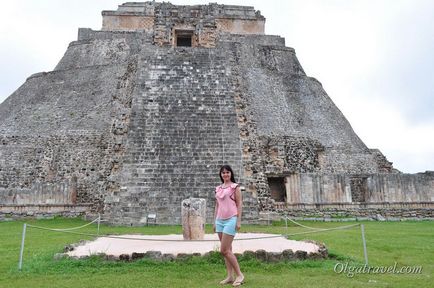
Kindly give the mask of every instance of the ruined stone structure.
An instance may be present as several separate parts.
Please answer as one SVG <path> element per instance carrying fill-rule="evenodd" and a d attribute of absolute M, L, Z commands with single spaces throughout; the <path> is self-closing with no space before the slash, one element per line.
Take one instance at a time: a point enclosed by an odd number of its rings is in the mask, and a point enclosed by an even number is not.
<path fill-rule="evenodd" d="M 434 173 L 403 174 L 395 170 L 380 151 L 366 147 L 316 79 L 307 76 L 297 59 L 294 49 L 285 46 L 284 39 L 278 36 L 264 35 L 265 18 L 252 7 L 221 5 L 176 6 L 169 3 L 131 2 L 120 5 L 117 11 L 103 11 L 102 31 L 80 28 L 77 41 L 71 43 L 54 71 L 34 74 L 16 91 L 0 105 L 0 210 L 2 217 L 40 213 L 101 213 L 113 223 L 131 225 L 143 223 L 149 213 L 157 213 L 157 223 L 181 223 L 181 200 L 192 197 L 207 199 L 208 221 L 212 218 L 215 186 L 219 184 L 218 172 L 220 165 L 229 162 L 243 188 L 245 221 L 255 221 L 261 212 L 275 212 L 298 216 L 325 212 L 371 215 L 393 206 L 394 215 L 434 217 Z"/>

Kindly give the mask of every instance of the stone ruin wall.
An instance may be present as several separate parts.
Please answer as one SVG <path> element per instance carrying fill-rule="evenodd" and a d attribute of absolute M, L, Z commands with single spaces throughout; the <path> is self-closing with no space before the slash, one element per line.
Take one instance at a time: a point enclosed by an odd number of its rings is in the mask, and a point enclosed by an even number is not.
<path fill-rule="evenodd" d="M 336 174 L 325 174 L 307 173 L 293 174 L 286 177 L 285 182 L 287 194 L 287 204 L 293 204 L 305 203 L 308 204 L 319 203 L 373 203 L 426 202 L 430 202 L 434 200 L 434 195 L 431 190 L 434 183 L 434 173 L 428 173 L 408 174 L 382 174 L 360 175 Z"/>
<path fill-rule="evenodd" d="M 66 204 L 91 203 L 97 206 L 101 206 L 101 201 L 104 193 L 97 184 L 99 179 L 101 183 L 106 175 L 105 162 L 100 160 L 108 157 L 104 153 L 107 148 L 104 139 L 98 136 L 81 134 L 75 138 L 71 135 L 46 137 L 2 137 L 1 142 L 4 146 L 1 148 L 2 162 L 0 178 L 1 196 L 1 204 Z M 80 181 L 76 182 L 79 177 Z"/>
<path fill-rule="evenodd" d="M 100 35 L 93 41 L 84 40 L 72 42 L 63 58 L 52 72 L 35 74 L 28 78 L 25 84 L 5 101 L 0 108 L 2 119 L 0 144 L 0 192 L 1 198 L 0 212 L 15 217 L 40 214 L 47 216 L 58 214 L 73 216 L 89 213 L 102 212 L 107 191 L 118 189 L 118 171 L 121 166 L 129 123 L 132 91 L 134 84 L 136 65 L 134 56 L 137 51 L 137 41 L 125 35 L 111 35 Z M 90 33 L 87 28 L 83 30 L 85 35 Z"/>
<path fill-rule="evenodd" d="M 0 218 L 7 217 L 34 216 L 59 214 L 67 216 L 76 216 L 91 212 L 95 213 L 101 210 L 105 193 L 105 179 L 109 172 L 108 168 L 111 161 L 107 154 L 107 142 L 102 135 L 84 134 L 82 130 L 79 135 L 56 135 L 41 137 L 16 136 L 0 138 L 0 153 L 1 157 L 0 172 Z"/>
<path fill-rule="evenodd" d="M 207 5 L 183 6 L 173 5 L 169 3 L 154 3 L 150 2 L 142 3 L 130 3 L 120 4 L 117 11 L 102 11 L 103 18 L 102 31 L 135 31 L 139 30 L 150 31 L 155 31 L 154 42 L 158 45 L 173 45 L 174 30 L 190 30 L 194 31 L 195 41 L 195 46 L 206 47 L 213 47 L 218 33 L 245 34 L 264 34 L 265 26 L 265 18 L 257 11 L 252 7 L 228 5 L 221 5 L 214 3 Z"/>
<path fill-rule="evenodd" d="M 268 217 L 271 213 L 271 217 L 279 216 L 274 219 L 281 220 L 282 215 L 297 219 L 301 219 L 313 221 L 385 221 L 404 221 L 408 220 L 413 221 L 430 220 L 434 220 L 434 206 L 432 201 L 429 202 L 416 202 L 412 203 L 406 202 L 389 203 L 385 202 L 379 203 L 345 203 L 315 204 L 296 204 L 277 206 L 273 212 L 268 212 L 263 216 Z"/>
<path fill-rule="evenodd" d="M 265 18 L 252 7 L 211 4 L 207 5 L 185 6 L 178 6 L 167 3 L 157 3 L 148 2 L 144 3 L 125 3 L 119 6 L 117 11 L 102 11 L 103 19 L 102 31 L 136 31 L 140 30 L 153 33 L 153 43 L 160 46 L 176 46 L 176 31 L 191 31 L 192 35 L 192 47 L 215 47 L 217 38 L 219 33 L 245 34 L 264 34 Z"/>

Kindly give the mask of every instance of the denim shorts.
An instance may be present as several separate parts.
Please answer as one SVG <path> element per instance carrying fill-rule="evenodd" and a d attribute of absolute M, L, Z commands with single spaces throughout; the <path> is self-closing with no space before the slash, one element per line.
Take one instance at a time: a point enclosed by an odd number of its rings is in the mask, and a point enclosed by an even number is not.
<path fill-rule="evenodd" d="M 227 219 L 216 219 L 215 224 L 217 233 L 224 233 L 230 235 L 235 236 L 236 232 L 237 215 L 232 217 Z"/>

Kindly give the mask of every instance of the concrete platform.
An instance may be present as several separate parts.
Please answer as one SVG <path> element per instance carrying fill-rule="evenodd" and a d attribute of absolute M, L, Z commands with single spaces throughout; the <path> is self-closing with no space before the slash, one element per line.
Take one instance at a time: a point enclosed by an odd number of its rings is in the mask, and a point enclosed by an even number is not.
<path fill-rule="evenodd" d="M 220 245 L 217 234 L 206 234 L 204 240 L 213 240 L 211 241 L 184 241 L 182 235 L 175 235 L 111 235 L 114 237 L 131 238 L 133 239 L 118 239 L 105 237 L 101 237 L 96 239 L 77 246 L 73 250 L 66 253 L 69 257 L 83 257 L 102 253 L 116 257 L 125 254 L 132 255 L 132 253 L 145 253 L 149 251 L 158 251 L 162 254 L 171 254 L 175 256 L 181 253 L 186 254 L 200 253 L 202 255 L 211 251 L 219 251 Z M 300 251 L 306 252 L 306 255 L 313 253 L 319 253 L 326 248 L 314 243 L 300 241 L 290 240 L 275 234 L 247 233 L 238 233 L 235 238 L 233 244 L 233 252 L 241 254 L 249 250 L 254 252 L 258 250 L 264 250 L 267 252 L 281 253 L 285 250 Z M 171 240 L 169 241 L 157 241 L 159 240 Z M 146 241 L 140 239 L 147 239 Z"/>

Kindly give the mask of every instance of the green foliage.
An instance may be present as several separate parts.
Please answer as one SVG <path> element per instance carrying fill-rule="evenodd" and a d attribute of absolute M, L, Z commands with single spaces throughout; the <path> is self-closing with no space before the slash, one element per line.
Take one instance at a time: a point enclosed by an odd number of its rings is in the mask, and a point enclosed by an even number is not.
<path fill-rule="evenodd" d="M 83 240 L 89 240 L 93 237 L 28 228 L 26 238 L 23 271 L 17 269 L 23 222 L 19 221 L 0 222 L 0 287 L 217 287 L 219 281 L 225 277 L 224 261 L 218 252 L 213 252 L 205 257 L 191 257 L 184 261 L 158 262 L 147 259 L 141 259 L 133 262 L 109 261 L 100 256 L 95 255 L 83 260 L 66 259 L 54 260 L 53 255 L 62 251 L 64 246 Z M 370 265 L 381 265 L 390 266 L 397 262 L 398 266 L 423 266 L 423 274 L 358 274 L 351 278 L 333 271 L 334 266 L 338 263 L 348 263 L 352 265 L 364 265 L 360 228 L 356 227 L 346 230 L 338 230 L 304 235 L 290 236 L 293 240 L 309 239 L 324 243 L 329 251 L 329 259 L 273 263 L 263 263 L 250 256 L 239 256 L 239 261 L 246 278 L 246 287 L 430 287 L 434 273 L 434 231 L 432 222 L 365 222 L 365 227 Z M 101 225 L 100 234 L 182 234 L 181 226 L 118 227 L 105 225 Z M 256 232 L 282 234 L 291 234 L 307 230 L 288 223 L 287 229 L 284 220 L 267 225 L 242 225 L 242 232 Z M 86 223 L 79 219 L 56 218 L 49 220 L 27 220 L 29 224 L 53 228 L 64 228 L 82 225 Z M 320 228 L 329 228 L 356 223 L 314 222 L 302 221 L 302 224 Z M 78 231 L 85 233 L 96 233 L 96 225 L 91 225 Z M 212 233 L 212 227 L 208 224 L 206 228 L 207 233 Z"/>

